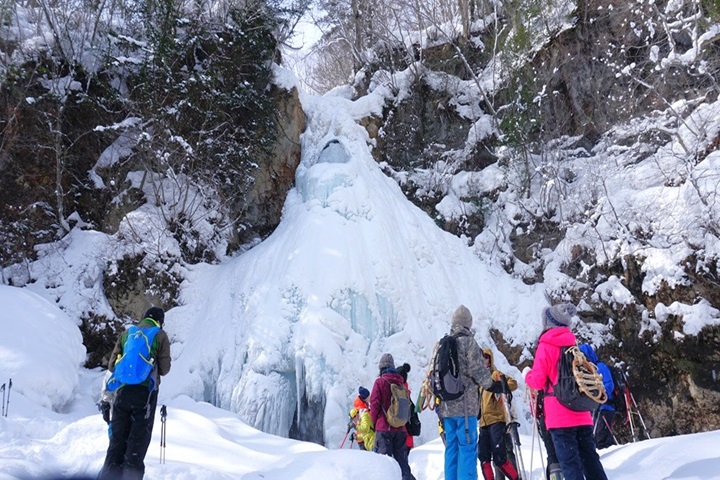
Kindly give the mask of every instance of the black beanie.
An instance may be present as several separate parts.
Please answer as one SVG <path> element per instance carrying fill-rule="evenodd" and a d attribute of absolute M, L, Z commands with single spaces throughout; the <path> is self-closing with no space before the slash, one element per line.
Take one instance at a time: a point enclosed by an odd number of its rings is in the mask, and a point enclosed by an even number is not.
<path fill-rule="evenodd" d="M 165 317 L 163 309 L 159 307 L 150 307 L 146 312 L 143 318 L 150 318 L 158 322 L 159 326 L 163 326 L 164 322 L 164 317 Z"/>
<path fill-rule="evenodd" d="M 408 363 L 404 363 L 396 369 L 397 373 L 403 378 L 403 380 L 407 382 L 407 379 L 408 373 L 411 369 L 411 367 Z"/>

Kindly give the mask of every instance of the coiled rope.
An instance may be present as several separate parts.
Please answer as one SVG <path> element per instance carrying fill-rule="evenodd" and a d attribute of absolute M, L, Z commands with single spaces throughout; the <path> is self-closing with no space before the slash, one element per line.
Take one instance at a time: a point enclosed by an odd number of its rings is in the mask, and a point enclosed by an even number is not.
<path fill-rule="evenodd" d="M 597 366 L 588 360 L 576 345 L 567 350 L 573 355 L 572 366 L 573 375 L 580 391 L 598 403 L 602 404 L 607 401 L 607 393 L 605 390 L 602 375 L 597 372 Z"/>

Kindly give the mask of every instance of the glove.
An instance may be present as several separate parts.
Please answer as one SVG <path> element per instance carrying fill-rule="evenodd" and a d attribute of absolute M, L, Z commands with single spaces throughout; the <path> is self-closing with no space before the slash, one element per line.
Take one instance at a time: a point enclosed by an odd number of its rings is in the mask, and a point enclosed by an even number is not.
<path fill-rule="evenodd" d="M 107 423 L 109 424 L 110 422 L 110 415 L 111 407 L 110 403 L 103 401 L 98 405 L 100 412 L 101 410 L 103 420 Z"/>
<path fill-rule="evenodd" d="M 522 370 L 521 374 L 524 381 L 527 375 L 531 370 L 531 367 L 527 366 Z"/>
<path fill-rule="evenodd" d="M 493 383 L 491 387 L 486 389 L 490 392 L 494 393 L 499 394 L 503 393 L 503 386 L 501 381 L 493 381 Z"/>

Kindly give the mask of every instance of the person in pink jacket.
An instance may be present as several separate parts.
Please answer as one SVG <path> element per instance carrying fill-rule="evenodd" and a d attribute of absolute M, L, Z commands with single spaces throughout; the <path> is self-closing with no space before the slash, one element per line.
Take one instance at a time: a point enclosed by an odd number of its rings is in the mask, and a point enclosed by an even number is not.
<path fill-rule="evenodd" d="M 550 433 L 565 480 L 608 480 L 597 453 L 593 437 L 593 421 L 591 413 L 587 411 L 581 412 L 572 411 L 561 404 L 553 394 L 553 387 L 558 381 L 558 366 L 562 347 L 576 346 L 577 340 L 569 327 L 577 309 L 572 304 L 559 304 L 543 309 L 542 318 L 544 330 L 539 339 L 539 343 L 532 368 L 525 372 L 525 383 L 532 389 L 545 392 L 544 406 L 546 427 Z"/>

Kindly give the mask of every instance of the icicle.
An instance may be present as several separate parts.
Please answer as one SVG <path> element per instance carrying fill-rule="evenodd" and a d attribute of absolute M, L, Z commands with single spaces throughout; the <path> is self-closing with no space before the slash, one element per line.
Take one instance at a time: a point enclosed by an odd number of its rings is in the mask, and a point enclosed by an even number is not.
<path fill-rule="evenodd" d="M 304 369 L 304 365 L 303 361 L 300 356 L 296 354 L 295 357 L 296 403 L 297 424 L 300 425 L 300 421 L 302 413 L 301 407 L 302 401 L 302 395 L 305 390 L 305 384 L 304 380 L 305 374 Z"/>

